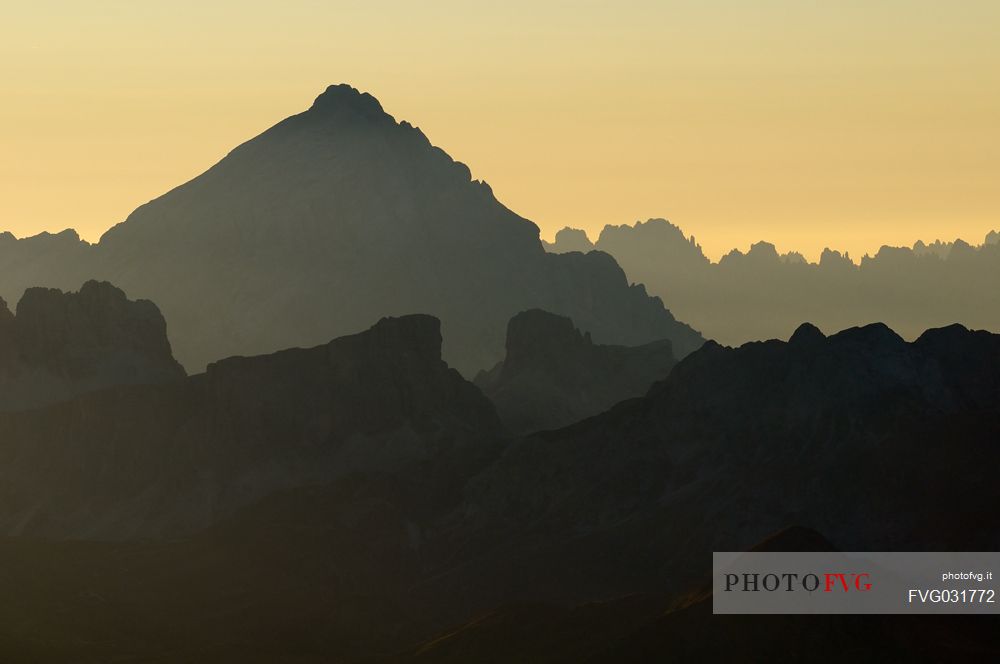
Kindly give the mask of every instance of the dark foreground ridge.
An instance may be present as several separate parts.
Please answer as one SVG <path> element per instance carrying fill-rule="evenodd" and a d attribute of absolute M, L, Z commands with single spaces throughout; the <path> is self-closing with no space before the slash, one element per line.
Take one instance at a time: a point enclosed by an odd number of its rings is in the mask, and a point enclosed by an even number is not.
<path fill-rule="evenodd" d="M 469 661 L 542 661 L 554 664 L 642 664 L 664 661 L 690 662 L 773 661 L 847 662 L 870 661 L 942 662 L 1000 653 L 1000 636 L 995 632 L 996 620 L 986 617 L 965 620 L 951 616 L 759 616 L 713 615 L 711 585 L 707 581 L 679 597 L 653 593 L 636 594 L 614 599 L 570 606 L 538 602 L 503 606 L 461 626 L 453 627 L 398 655 L 379 660 L 383 664 L 456 664 Z M 824 536 L 810 528 L 790 527 L 765 538 L 751 550 L 784 551 L 837 551 Z"/>
<path fill-rule="evenodd" d="M 955 326 L 930 331 L 910 344 L 881 324 L 829 335 L 803 325 L 790 340 L 750 344 L 735 349 L 709 344 L 683 360 L 646 394 L 566 428 L 510 439 L 487 398 L 441 360 L 439 323 L 428 316 L 406 316 L 315 348 L 219 362 L 205 374 L 167 385 L 117 388 L 27 413 L 0 414 L 0 520 L 7 531 L 48 537 L 0 539 L 0 558 L 12 621 L 0 621 L 0 647 L 14 659 L 156 659 L 175 661 L 366 661 L 405 653 L 403 661 L 477 661 L 494 651 L 502 661 L 656 661 L 670 657 L 784 659 L 840 634 L 858 648 L 824 650 L 833 661 L 872 651 L 884 659 L 923 653 L 931 660 L 951 660 L 969 648 L 996 655 L 996 621 L 918 621 L 713 619 L 704 586 L 712 550 L 838 546 L 846 550 L 996 550 L 1000 424 L 1000 337 Z"/>
<path fill-rule="evenodd" d="M 910 344 L 881 324 L 826 336 L 811 326 L 802 327 L 791 343 L 772 341 L 730 349 L 711 343 L 683 360 L 643 398 L 623 402 L 604 414 L 562 429 L 519 439 L 469 484 L 469 510 L 482 533 L 497 533 L 494 544 L 505 553 L 481 560 L 477 574 L 505 582 L 503 599 L 548 596 L 581 602 L 656 587 L 681 591 L 680 583 L 705 565 L 711 551 L 745 550 L 768 534 L 793 524 L 810 524 L 847 550 L 995 550 L 1000 530 L 980 524 L 998 524 L 993 502 L 1000 497 L 990 469 L 1000 461 L 1000 336 L 954 326 L 927 332 Z M 524 537 L 516 548 L 509 546 L 515 523 Z M 470 580 L 456 573 L 455 588 Z"/>

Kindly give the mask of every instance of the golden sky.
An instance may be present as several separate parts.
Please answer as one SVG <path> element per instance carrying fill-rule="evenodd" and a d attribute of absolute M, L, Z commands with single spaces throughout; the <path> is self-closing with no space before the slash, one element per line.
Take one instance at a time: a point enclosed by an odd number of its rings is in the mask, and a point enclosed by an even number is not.
<path fill-rule="evenodd" d="M 664 216 L 696 236 L 711 257 L 764 238 L 814 259 L 827 244 L 858 256 L 882 245 L 961 237 L 978 244 L 989 229 L 1000 228 L 1000 7 L 996 0 L 908 0 L 629 2 L 379 2 L 180 0 L 169 2 L 0 0 L 0 227 L 21 236 L 73 226 L 91 241 L 139 205 L 205 170 L 239 143 L 305 107 L 330 83 L 347 82 L 378 97 L 387 111 L 422 128 L 430 139 L 491 184 L 500 201 L 539 224 L 546 239 L 564 225 L 586 228 L 595 236 L 602 226 Z"/>

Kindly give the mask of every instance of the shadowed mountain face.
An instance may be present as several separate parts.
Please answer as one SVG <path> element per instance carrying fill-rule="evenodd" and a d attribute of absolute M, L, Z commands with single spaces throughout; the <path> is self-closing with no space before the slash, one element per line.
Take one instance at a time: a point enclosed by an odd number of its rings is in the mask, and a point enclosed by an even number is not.
<path fill-rule="evenodd" d="M 769 533 L 793 523 L 811 524 L 848 550 L 992 550 L 998 545 L 997 484 L 989 479 L 1000 454 L 1000 336 L 953 327 L 929 331 L 909 344 L 883 325 L 874 325 L 824 337 L 814 326 L 802 326 L 788 342 L 753 343 L 731 350 L 710 342 L 682 361 L 643 398 L 624 402 L 604 414 L 569 427 L 518 440 L 471 484 L 467 495 L 480 532 L 497 549 L 496 557 L 482 559 L 476 571 L 504 590 L 480 609 L 515 599 L 585 600 L 653 588 L 680 590 L 678 582 L 706 565 L 712 550 L 744 550 Z M 470 582 L 465 572 L 455 571 L 454 588 Z"/>
<path fill-rule="evenodd" d="M 884 247 L 873 257 L 865 256 L 858 265 L 841 253 L 827 249 L 817 264 L 810 264 L 798 253 L 779 254 L 771 243 L 758 242 L 746 254 L 734 249 L 716 264 L 710 262 L 692 237 L 687 238 L 679 228 L 660 218 L 629 226 L 605 226 L 594 247 L 615 257 L 630 279 L 644 283 L 652 294 L 658 295 L 674 313 L 720 343 L 739 344 L 752 340 L 782 338 L 802 320 L 810 320 L 826 329 L 839 329 L 883 320 L 906 338 L 915 338 L 926 329 L 958 322 L 970 327 L 1000 331 L 1000 292 L 988 285 L 1000 283 L 1000 246 L 997 232 L 991 232 L 979 248 L 959 240 L 951 243 L 916 243 L 912 249 Z M 548 249 L 555 252 L 577 251 L 585 238 L 567 228 Z"/>
<path fill-rule="evenodd" d="M 665 378 L 676 362 L 668 340 L 632 347 L 597 345 L 576 329 L 570 319 L 540 310 L 528 310 L 512 318 L 507 327 L 506 358 L 489 372 L 481 372 L 474 381 L 495 404 L 502 419 L 512 431 L 524 433 L 568 425 L 606 410 L 619 401 L 644 394 L 655 381 Z"/>
<path fill-rule="evenodd" d="M 634 345 L 669 337 L 679 356 L 696 349 L 703 339 L 680 323 L 640 286 L 630 286 L 619 266 L 608 255 L 556 256 L 543 251 L 536 226 L 501 205 L 487 184 L 472 180 L 469 169 L 432 145 L 420 130 L 385 113 L 377 100 L 346 85 L 331 86 L 307 111 L 285 120 L 236 149 L 206 173 L 136 210 L 93 246 L 62 247 L 74 238 L 54 236 L 18 241 L 0 238 L 0 255 L 10 267 L 0 281 L 0 295 L 23 287 L 27 270 L 36 284 L 60 286 L 98 275 L 159 304 L 171 325 L 171 338 L 179 359 L 191 370 L 231 354 L 259 354 L 283 347 L 313 345 L 363 328 L 381 316 L 426 312 L 441 318 L 445 334 L 445 358 L 466 374 L 493 365 L 502 357 L 504 324 L 516 312 L 535 306 L 569 316 L 601 342 Z"/>
<path fill-rule="evenodd" d="M 279 489 L 324 483 L 353 472 L 384 472 L 426 462 L 446 452 L 463 459 L 465 446 L 478 446 L 468 454 L 481 454 L 503 430 L 488 399 L 441 360 L 439 322 L 430 316 L 417 315 L 383 320 L 368 331 L 307 350 L 296 349 L 258 358 L 231 358 L 211 365 L 206 373 L 164 385 L 113 389 L 80 397 L 73 401 L 27 412 L 0 414 L 0 485 L 5 499 L 0 509 L 0 526 L 6 533 L 106 539 L 180 535 L 202 529 Z"/>
<path fill-rule="evenodd" d="M 28 289 L 18 304 L 16 317 L 0 299 L 0 411 L 24 409 L 64 400 L 78 394 L 116 385 L 152 384 L 173 381 L 184 377 L 184 371 L 172 356 L 164 319 L 155 305 L 148 301 L 129 301 L 123 292 L 110 284 L 90 281 L 75 293 L 39 288 Z"/>
<path fill-rule="evenodd" d="M 648 661 L 669 651 L 731 653 L 718 641 L 733 637 L 761 655 L 786 655 L 815 637 L 872 623 L 790 621 L 791 651 L 757 640 L 759 621 L 712 622 L 698 589 L 707 575 L 712 550 L 742 550 L 790 524 L 810 524 L 846 550 L 996 550 L 1000 528 L 995 508 L 1000 492 L 991 476 L 1000 459 L 1000 337 L 955 326 L 927 332 L 911 344 L 880 324 L 828 336 L 805 324 L 790 339 L 727 349 L 711 342 L 686 358 L 646 394 L 570 427 L 510 440 L 486 397 L 440 360 L 438 324 L 426 315 L 384 320 L 367 332 L 316 348 L 222 362 L 178 384 L 113 389 L 28 413 L 0 414 L 0 516 L 7 532 L 130 539 L 121 543 L 0 539 L 0 570 L 16 604 L 1 604 L 0 650 L 42 660 L 70 653 L 96 661 L 126 657 L 172 661 L 357 661 L 404 651 L 431 661 L 476 661 L 483 643 L 499 643 L 523 660 L 580 661 L 581 646 L 598 661 Z M 412 648 L 457 624 L 458 638 L 413 653 Z M 823 538 L 795 530 L 790 546 L 828 547 Z M 904 623 L 889 647 L 913 636 Z M 549 629 L 565 629 L 566 641 L 552 640 Z M 199 530 L 186 540 L 162 537 Z"/>

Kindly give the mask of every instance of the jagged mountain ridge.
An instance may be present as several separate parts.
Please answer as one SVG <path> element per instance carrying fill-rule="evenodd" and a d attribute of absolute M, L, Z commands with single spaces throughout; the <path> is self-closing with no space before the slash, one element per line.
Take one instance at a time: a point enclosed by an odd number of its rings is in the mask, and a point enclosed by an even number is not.
<path fill-rule="evenodd" d="M 294 349 L 256 358 L 233 357 L 211 365 L 206 373 L 160 385 L 110 388 L 45 408 L 0 415 L 0 484 L 5 499 L 0 510 L 0 529 L 9 534 L 66 538 L 117 539 L 178 536 L 204 529 L 245 506 L 283 489 L 328 483 L 351 472 L 387 472 L 412 464 L 427 463 L 440 455 L 479 454 L 505 433 L 490 402 L 441 359 L 440 322 L 427 315 L 383 319 L 369 330 L 310 349 Z"/>
<path fill-rule="evenodd" d="M 156 305 L 148 301 L 130 301 L 121 290 L 108 283 L 89 281 L 76 292 L 64 293 L 56 289 L 29 288 L 18 304 L 15 315 L 0 298 L 0 411 L 19 410 L 64 400 L 79 394 L 117 385 L 155 384 L 184 378 L 184 369 L 173 359 L 165 322 Z"/>
<path fill-rule="evenodd" d="M 815 527 L 849 550 L 993 550 L 999 523 L 992 505 L 999 496 L 988 471 L 1000 458 L 1000 336 L 955 326 L 929 331 L 909 344 L 882 324 L 825 336 L 812 326 L 802 326 L 789 342 L 757 342 L 731 350 L 710 342 L 683 360 L 644 397 L 623 402 L 606 413 L 571 426 L 517 440 L 469 485 L 467 511 L 477 516 L 466 526 L 482 535 L 485 548 L 495 547 L 503 553 L 482 559 L 480 572 L 504 588 L 491 605 L 528 598 L 582 601 L 656 587 L 671 588 L 713 550 L 742 550 L 772 531 L 801 522 Z M 469 579 L 458 571 L 441 585 L 459 587 Z M 517 548 L 508 545 L 515 531 L 524 535 Z"/>
<path fill-rule="evenodd" d="M 639 285 L 630 285 L 614 260 L 607 255 L 555 256 L 542 250 L 537 227 L 500 204 L 487 184 L 472 180 L 469 169 L 432 145 L 420 130 L 385 113 L 376 99 L 344 84 L 328 88 L 307 111 L 287 119 L 240 146 L 205 173 L 137 209 L 91 247 L 63 234 L 20 241 L 0 240 L 0 257 L 6 269 L 0 281 L 0 294 L 16 294 L 30 275 L 32 284 L 59 286 L 95 277 L 110 280 L 135 295 L 156 301 L 168 319 L 176 355 L 192 371 L 231 354 L 262 354 L 282 347 L 315 345 L 339 335 L 357 332 L 381 316 L 426 312 L 443 320 L 446 359 L 468 375 L 493 365 L 502 357 L 504 325 L 517 311 L 538 307 L 568 316 L 600 342 L 633 345 L 669 337 L 679 356 L 696 349 L 703 340 L 697 332 L 679 322 Z"/>
<path fill-rule="evenodd" d="M 883 246 L 874 256 L 863 256 L 858 264 L 845 254 L 827 248 L 816 263 L 809 263 L 797 252 L 779 253 L 771 242 L 756 242 L 746 253 L 734 249 L 715 263 L 708 260 L 693 236 L 687 238 L 680 228 L 660 218 L 631 225 L 605 226 L 593 247 L 613 255 L 631 279 L 646 284 L 650 292 L 660 296 L 674 313 L 720 343 L 738 345 L 749 341 L 783 337 L 803 320 L 810 320 L 826 329 L 843 329 L 882 320 L 905 337 L 914 339 L 925 330 L 957 322 L 972 328 L 1000 331 L 1000 295 L 987 285 L 1000 282 L 1000 247 L 995 230 L 988 235 L 983 244 L 975 247 L 961 240 L 950 242 L 916 243 L 912 248 Z M 578 251 L 586 235 L 561 231 L 550 251 Z"/>
<path fill-rule="evenodd" d="M 825 336 L 816 327 L 802 325 L 788 342 L 753 343 L 734 349 L 708 344 L 683 360 L 645 395 L 563 429 L 510 440 L 485 396 L 440 361 L 440 328 L 431 317 L 417 316 L 379 322 L 370 332 L 312 349 L 227 360 L 179 385 L 117 388 L 30 413 L 0 415 L 1 521 L 7 531 L 51 536 L 157 537 L 114 544 L 0 539 L 0 566 L 41 623 L 10 620 L 0 636 L 34 654 L 46 648 L 111 655 L 217 661 L 224 655 L 286 661 L 332 658 L 354 661 L 392 653 L 502 606 L 543 603 L 570 606 L 642 592 L 660 596 L 648 602 L 613 601 L 609 609 L 641 617 L 655 631 L 664 601 L 672 603 L 702 580 L 712 550 L 742 550 L 789 524 L 809 524 L 850 550 L 995 550 L 997 486 L 990 476 L 1000 457 L 1000 336 L 954 327 L 929 331 L 910 344 L 881 324 Z M 665 617 L 664 630 L 681 639 L 685 625 L 706 626 L 699 615 Z M 630 638 L 626 625 L 602 623 L 611 631 L 588 630 L 599 638 Z M 121 606 L 135 606 L 128 628 L 119 623 Z M 51 621 L 51 606 L 60 606 L 73 620 Z M 634 652 L 616 640 L 600 652 Z M 646 634 L 642 643 L 662 649 L 663 642 Z M 697 642 L 682 640 L 684 651 L 697 652 Z M 188 540 L 169 536 L 203 529 Z M 10 615 L 24 615 L 21 599 Z"/>

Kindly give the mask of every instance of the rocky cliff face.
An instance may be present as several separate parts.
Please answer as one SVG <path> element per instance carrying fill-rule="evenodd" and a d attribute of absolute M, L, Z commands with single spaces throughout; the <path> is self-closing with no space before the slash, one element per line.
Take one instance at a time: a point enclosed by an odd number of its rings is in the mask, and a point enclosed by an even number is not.
<path fill-rule="evenodd" d="M 110 284 L 90 281 L 77 292 L 68 294 L 55 289 L 29 288 L 18 304 L 16 317 L 0 299 L 0 410 L 15 410 L 61 401 L 78 394 L 117 385 L 154 384 L 180 379 L 184 376 L 183 368 L 173 359 L 164 319 L 155 305 L 148 301 L 129 301 L 124 292 Z"/>
<path fill-rule="evenodd" d="M 594 344 L 589 334 L 581 334 L 570 319 L 540 310 L 530 310 L 518 314 L 508 323 L 505 359 L 490 371 L 480 373 L 474 381 L 496 405 L 503 421 L 514 431 L 524 433 L 564 426 L 604 411 L 620 401 L 644 394 L 653 383 L 666 377 L 676 361 L 669 340 L 632 347 Z"/>
<path fill-rule="evenodd" d="M 211 365 L 206 373 L 165 384 L 107 390 L 34 411 L 0 414 L 0 482 L 5 500 L 0 511 L 0 527 L 8 533 L 105 539 L 186 534 L 207 527 L 244 506 L 282 489 L 325 484 L 350 473 L 385 473 L 428 462 L 447 452 L 453 460 L 479 455 L 504 433 L 493 407 L 483 395 L 440 359 L 440 323 L 427 315 L 383 319 L 368 331 L 307 350 L 295 349 L 260 357 L 235 357 Z"/>

